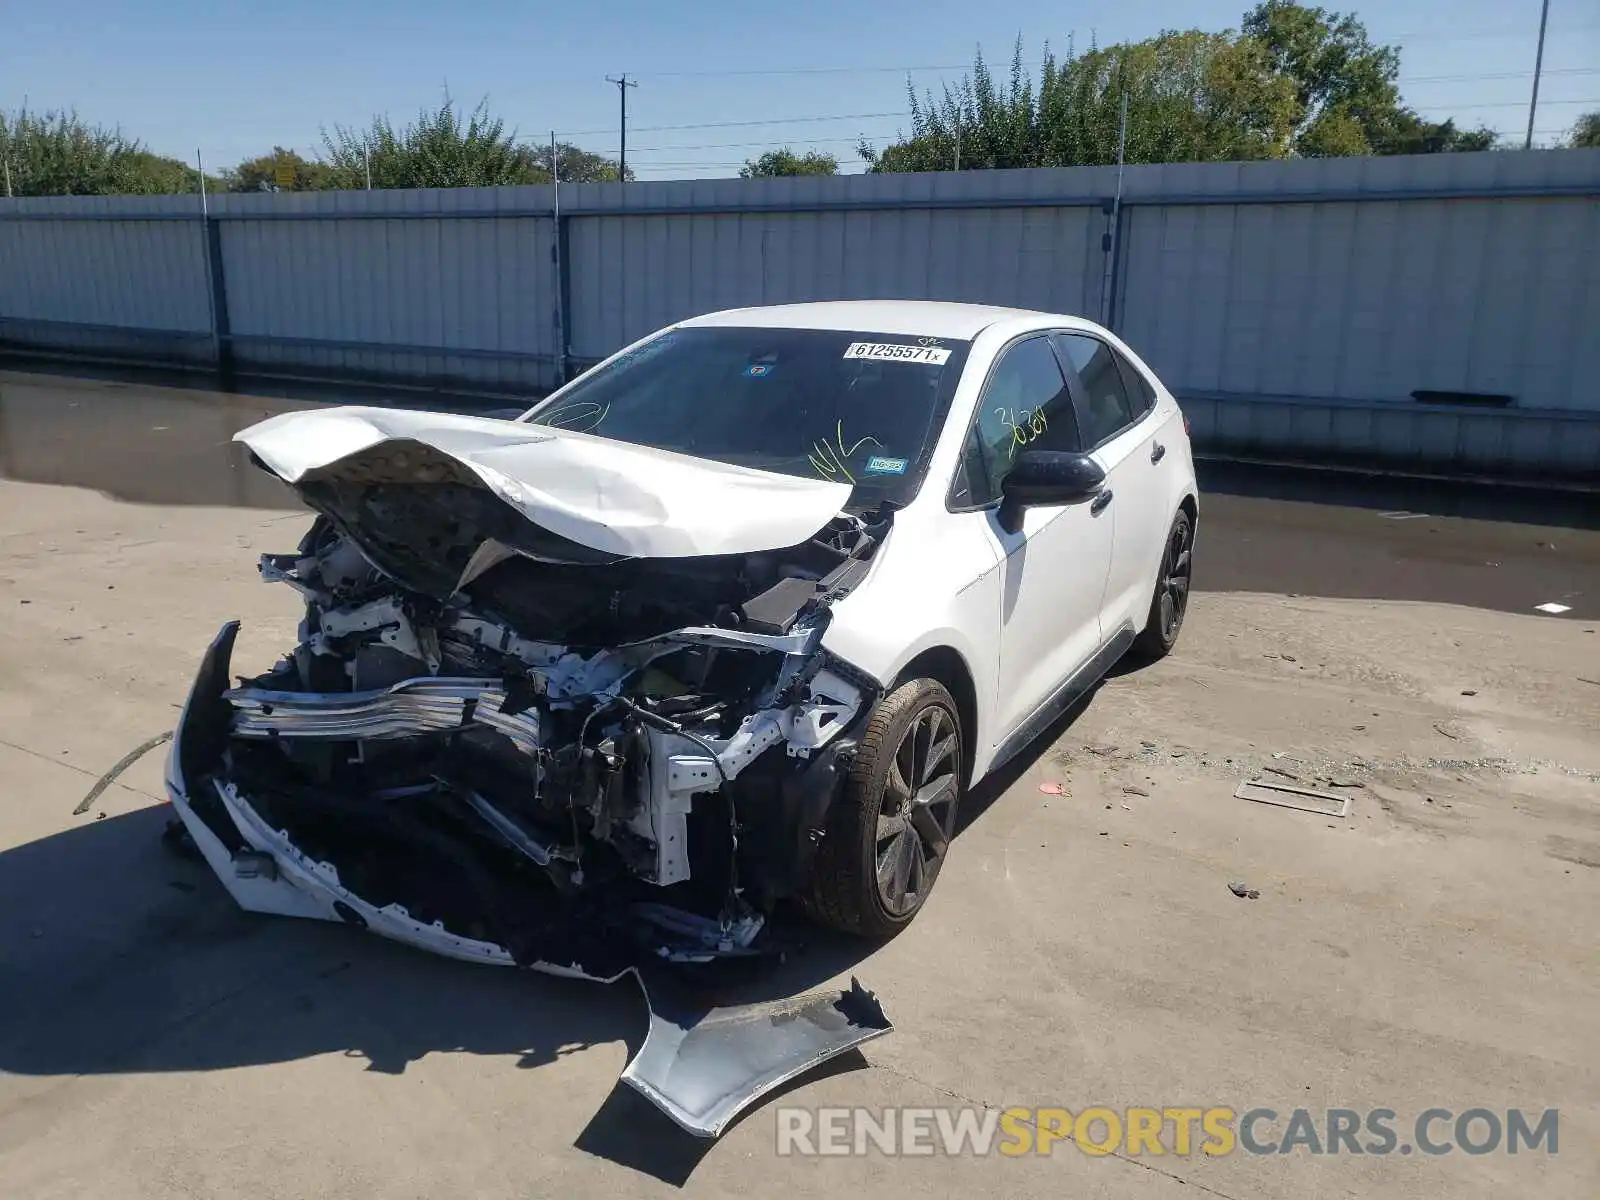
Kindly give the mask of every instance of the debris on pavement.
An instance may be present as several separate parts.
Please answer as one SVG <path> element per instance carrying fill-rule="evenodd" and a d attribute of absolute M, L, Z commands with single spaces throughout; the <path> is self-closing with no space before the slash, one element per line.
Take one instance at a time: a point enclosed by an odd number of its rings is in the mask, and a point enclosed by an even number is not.
<path fill-rule="evenodd" d="M 1459 735 L 1452 733 L 1436 723 L 1434 726 L 1435 730 L 1442 735 L 1452 740 L 1459 740 Z"/>
<path fill-rule="evenodd" d="M 1553 602 L 1548 602 L 1534 606 L 1536 610 L 1553 615 L 1557 615 L 1571 611 L 1571 606 L 1561 604 Z"/>
<path fill-rule="evenodd" d="M 1054 781 L 1046 781 L 1038 784 L 1038 791 L 1043 794 L 1048 795 L 1061 796 L 1066 794 L 1066 790 L 1061 783 Z"/>
<path fill-rule="evenodd" d="M 1259 890 L 1248 886 L 1243 881 L 1230 881 L 1227 886 L 1236 897 L 1253 900 L 1258 899 L 1260 894 Z"/>
<path fill-rule="evenodd" d="M 76 816 L 83 815 L 92 807 L 94 801 L 125 771 L 144 754 L 170 740 L 173 735 L 172 731 L 167 731 L 146 740 L 125 755 L 97 780 L 95 784 L 74 809 L 72 815 Z"/>
<path fill-rule="evenodd" d="M 1351 797 L 1257 779 L 1241 781 L 1234 794 L 1236 798 L 1323 815 L 1343 818 L 1349 816 Z"/>
<path fill-rule="evenodd" d="M 1477 695 L 1477 691 L 1474 689 L 1464 689 L 1459 693 L 1463 696 L 1472 697 Z"/>
<path fill-rule="evenodd" d="M 1143 789 L 1136 786 L 1129 785 L 1122 788 L 1124 794 L 1144 797 L 1148 797 L 1150 793 Z"/>

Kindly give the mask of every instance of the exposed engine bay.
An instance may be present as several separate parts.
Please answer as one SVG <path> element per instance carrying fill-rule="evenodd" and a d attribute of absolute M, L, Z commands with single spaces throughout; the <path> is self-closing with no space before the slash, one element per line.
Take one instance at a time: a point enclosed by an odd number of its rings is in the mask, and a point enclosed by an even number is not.
<path fill-rule="evenodd" d="M 662 966 L 754 957 L 775 948 L 768 921 L 778 904 L 805 891 L 816 848 L 879 684 L 822 649 L 832 605 L 865 578 L 890 517 L 841 511 L 833 485 L 780 480 L 764 511 L 731 514 L 726 532 L 707 516 L 702 491 L 767 493 L 756 471 L 662 459 L 666 483 L 638 482 L 636 464 L 601 442 L 479 419 L 347 409 L 275 418 L 241 434 L 261 466 L 288 480 L 318 515 L 295 552 L 262 556 L 261 578 L 297 590 L 305 603 L 296 645 L 266 673 L 229 682 L 237 622 L 226 624 L 204 658 L 168 757 L 167 786 L 187 837 L 243 908 L 338 921 L 453 957 L 609 982 L 631 972 L 655 995 L 649 1038 L 624 1078 L 695 1134 L 715 1134 L 746 1102 L 807 1066 L 888 1031 L 888 1020 L 865 989 L 775 1006 L 692 1011 L 663 1000 Z M 509 453 L 538 458 L 540 491 L 480 463 Z M 372 439 L 374 427 L 426 421 L 424 432 Z M 765 549 L 800 528 L 814 531 L 797 544 Z M 691 553 L 628 554 L 686 542 Z M 338 452 L 353 431 L 365 444 Z"/>
<path fill-rule="evenodd" d="M 693 958 L 748 949 L 763 924 L 762 910 L 795 890 L 806 831 L 783 819 L 781 785 L 812 769 L 831 779 L 834 756 L 820 757 L 851 725 L 871 687 L 819 650 L 828 604 L 863 570 L 875 540 L 861 520 L 843 516 L 805 545 L 781 553 L 662 561 L 550 561 L 556 553 L 589 558 L 583 547 L 527 547 L 470 535 L 482 489 L 445 484 L 306 489 L 324 511 L 296 553 L 264 557 L 262 578 L 291 585 L 306 598 L 299 643 L 274 669 L 229 689 L 228 777 L 266 820 L 373 904 L 402 904 L 416 919 L 504 946 L 518 962 L 548 958 L 549 902 L 567 911 L 599 900 L 598 923 L 622 927 L 664 956 Z M 521 886 L 540 895 L 537 911 L 515 902 Z M 418 539 L 439 557 L 416 555 Z"/>

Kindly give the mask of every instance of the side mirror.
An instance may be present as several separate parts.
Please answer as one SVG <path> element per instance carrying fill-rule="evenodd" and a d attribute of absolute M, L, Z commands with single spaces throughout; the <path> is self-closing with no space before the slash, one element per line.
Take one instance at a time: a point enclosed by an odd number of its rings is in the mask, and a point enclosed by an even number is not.
<path fill-rule="evenodd" d="M 1064 505 L 1084 501 L 1100 492 L 1105 482 L 1105 472 L 1090 456 L 1076 452 L 1025 450 L 1019 452 L 1004 480 L 999 518 L 1002 528 L 1014 533 L 1019 527 L 1022 512 L 1028 507 Z"/>

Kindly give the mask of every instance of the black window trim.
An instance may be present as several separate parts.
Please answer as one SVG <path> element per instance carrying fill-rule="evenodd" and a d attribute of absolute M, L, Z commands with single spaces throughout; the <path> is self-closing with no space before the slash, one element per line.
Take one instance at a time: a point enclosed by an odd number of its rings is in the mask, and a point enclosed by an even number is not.
<path fill-rule="evenodd" d="M 1138 370 L 1114 346 L 1096 333 L 1084 330 L 1066 329 L 1053 329 L 1048 331 L 1051 347 L 1056 355 L 1072 396 L 1076 416 L 1081 432 L 1086 423 L 1087 401 L 1081 390 L 1082 381 L 1058 339 L 1065 336 L 1076 336 L 1093 340 L 1104 346 L 1112 356 L 1123 382 L 1124 391 L 1131 405 L 1132 397 L 1128 391 L 1127 372 Z M 1156 398 L 1136 417 L 1082 452 L 1091 455 L 1140 425 L 1154 413 L 1159 405 L 1159 393 L 1152 388 Z"/>
<path fill-rule="evenodd" d="M 952 478 L 946 492 L 946 511 L 952 514 L 978 512 L 997 509 L 1004 497 L 997 497 L 984 503 L 956 504 L 954 493 L 957 483 L 965 471 L 965 460 L 968 446 L 983 408 L 984 400 L 997 368 L 1010 351 L 1024 342 L 1036 338 L 1044 339 L 1055 358 L 1073 406 L 1073 415 L 1081 439 L 1081 420 L 1071 378 L 1061 364 L 1060 354 L 1053 342 L 1053 335 L 1059 331 L 1050 327 L 1025 331 L 1006 342 L 994 355 L 978 393 L 978 397 L 960 440 L 956 473 Z"/>

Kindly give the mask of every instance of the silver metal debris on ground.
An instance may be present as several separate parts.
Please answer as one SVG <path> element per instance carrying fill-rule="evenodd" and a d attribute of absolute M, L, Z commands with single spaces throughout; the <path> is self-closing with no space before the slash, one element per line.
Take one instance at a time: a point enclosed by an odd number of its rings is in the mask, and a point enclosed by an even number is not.
<path fill-rule="evenodd" d="M 1254 900 L 1259 898 L 1260 893 L 1258 889 L 1252 888 L 1241 881 L 1230 881 L 1227 886 L 1234 895 L 1240 898 Z"/>
<path fill-rule="evenodd" d="M 1323 815 L 1343 818 L 1348 816 L 1352 802 L 1349 796 L 1323 792 L 1257 779 L 1240 782 L 1234 794 L 1239 799 Z"/>

